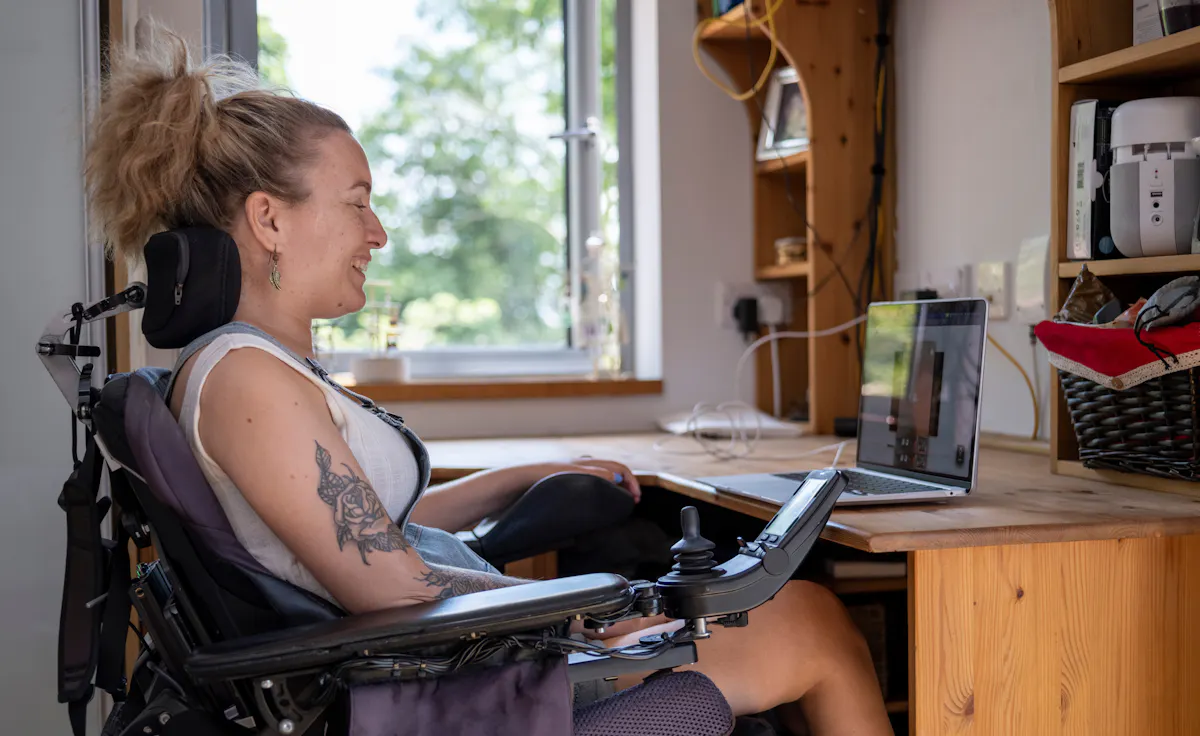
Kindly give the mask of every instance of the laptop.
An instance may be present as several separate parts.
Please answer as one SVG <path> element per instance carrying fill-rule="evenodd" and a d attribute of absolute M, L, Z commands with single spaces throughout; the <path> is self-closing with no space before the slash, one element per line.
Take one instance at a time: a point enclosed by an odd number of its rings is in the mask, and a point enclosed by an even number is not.
<path fill-rule="evenodd" d="M 874 303 L 868 306 L 857 436 L 857 454 L 854 467 L 841 469 L 849 482 L 837 505 L 881 504 L 944 499 L 968 495 L 976 481 L 980 423 L 980 407 L 988 310 L 985 299 L 971 298 Z M 808 473 L 799 467 L 795 472 L 745 474 L 697 479 L 721 491 L 778 504 L 788 501 Z"/>

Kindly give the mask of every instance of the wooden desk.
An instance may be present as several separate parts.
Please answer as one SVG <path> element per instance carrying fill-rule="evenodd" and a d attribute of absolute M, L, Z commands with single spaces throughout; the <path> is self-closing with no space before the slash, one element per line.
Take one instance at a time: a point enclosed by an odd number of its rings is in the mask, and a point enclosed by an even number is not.
<path fill-rule="evenodd" d="M 835 510 L 824 537 L 869 552 L 908 552 L 910 732 L 914 734 L 986 733 L 1037 734 L 1156 734 L 1200 732 L 1200 485 L 1196 497 L 1155 492 L 1050 474 L 1047 457 L 986 448 L 981 451 L 979 484 L 969 497 L 950 502 Z M 430 442 L 436 479 L 446 480 L 476 469 L 525 462 L 564 460 L 584 454 L 622 461 L 634 468 L 644 486 L 656 486 L 765 519 L 774 514 L 771 506 L 716 492 L 692 479 L 743 472 L 770 472 L 828 465 L 833 450 L 794 460 L 786 459 L 836 441 L 830 438 L 763 441 L 754 458 L 723 462 L 698 453 L 688 440 L 672 440 L 656 451 L 659 434 L 538 439 Z M 843 465 L 853 461 L 853 444 L 843 451 Z"/>

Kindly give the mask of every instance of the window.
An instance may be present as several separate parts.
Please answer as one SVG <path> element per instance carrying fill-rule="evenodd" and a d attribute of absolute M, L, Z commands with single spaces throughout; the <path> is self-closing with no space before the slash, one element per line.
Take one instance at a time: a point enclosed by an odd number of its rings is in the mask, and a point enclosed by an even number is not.
<path fill-rule="evenodd" d="M 371 162 L 375 187 L 372 202 L 389 235 L 389 244 L 377 254 L 368 272 L 368 306 L 360 312 L 315 327 L 315 343 L 332 370 L 348 371 L 355 356 L 395 350 L 407 356 L 413 377 L 611 373 L 632 368 L 627 348 L 631 274 L 628 241 L 623 248 L 618 181 L 626 181 L 618 153 L 618 3 L 629 0 L 352 0 L 334 5 L 324 0 L 257 0 L 253 21 L 257 36 L 249 54 L 238 48 L 236 27 L 250 19 L 227 16 L 229 32 L 229 51 L 254 58 L 263 78 L 341 113 L 356 134 Z"/>

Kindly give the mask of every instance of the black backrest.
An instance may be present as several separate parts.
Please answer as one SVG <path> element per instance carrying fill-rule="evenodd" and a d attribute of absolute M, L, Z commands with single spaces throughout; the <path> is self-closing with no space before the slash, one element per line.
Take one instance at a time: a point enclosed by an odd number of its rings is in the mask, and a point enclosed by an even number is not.
<path fill-rule="evenodd" d="M 131 469 L 130 486 L 151 528 L 159 558 L 171 569 L 177 591 L 195 612 L 204 627 L 203 639 L 217 641 L 339 617 L 345 612 L 323 599 L 271 575 L 240 544 L 192 453 L 186 437 L 161 396 L 163 374 L 141 371 L 114 376 L 105 386 L 94 412 L 94 427 L 103 444 L 117 460 Z"/>

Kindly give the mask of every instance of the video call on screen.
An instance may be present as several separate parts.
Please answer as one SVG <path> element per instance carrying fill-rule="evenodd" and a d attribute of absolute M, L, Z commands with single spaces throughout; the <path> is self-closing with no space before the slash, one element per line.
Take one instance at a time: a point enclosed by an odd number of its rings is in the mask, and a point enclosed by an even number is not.
<path fill-rule="evenodd" d="M 985 332 L 983 307 L 973 302 L 872 305 L 864 351 L 864 381 L 860 412 L 859 462 L 969 480 L 979 399 L 982 344 Z"/>

